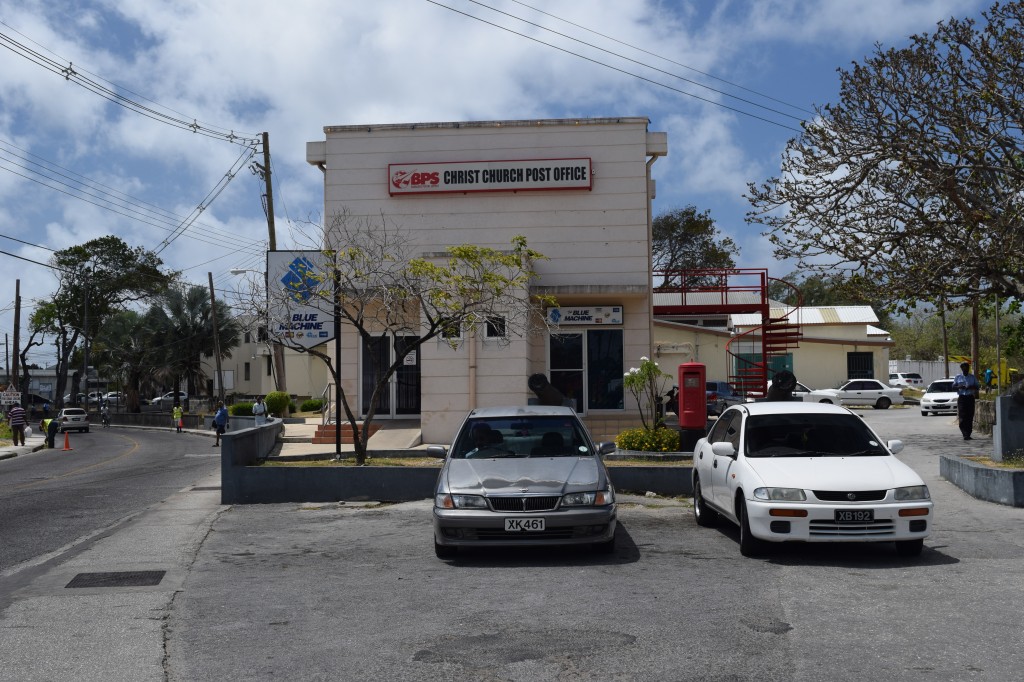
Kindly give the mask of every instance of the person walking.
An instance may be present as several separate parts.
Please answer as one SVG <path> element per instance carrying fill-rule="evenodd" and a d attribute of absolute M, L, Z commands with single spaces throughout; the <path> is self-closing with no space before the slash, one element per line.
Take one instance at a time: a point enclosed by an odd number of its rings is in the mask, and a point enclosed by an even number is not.
<path fill-rule="evenodd" d="M 255 425 L 258 427 L 267 423 L 266 415 L 267 409 L 263 397 L 258 397 L 252 408 L 252 411 L 255 418 Z"/>
<path fill-rule="evenodd" d="M 172 417 L 177 433 L 182 433 L 183 427 L 183 411 L 181 405 L 176 403 L 172 409 Z"/>
<path fill-rule="evenodd" d="M 27 423 L 26 411 L 21 404 L 14 404 L 8 412 L 8 417 L 9 423 L 12 433 L 13 442 L 15 446 L 25 446 L 25 427 Z"/>
<path fill-rule="evenodd" d="M 973 424 L 976 402 L 979 392 L 979 384 L 977 379 L 970 371 L 970 363 L 965 362 L 960 365 L 962 374 L 955 377 L 953 381 L 953 387 L 956 391 L 958 396 L 957 403 L 957 408 L 959 427 L 964 440 L 972 440 Z"/>
<path fill-rule="evenodd" d="M 221 437 L 227 429 L 228 425 L 228 412 L 223 402 L 218 402 L 217 409 L 213 418 L 213 424 L 216 435 L 215 447 L 219 446 Z"/>

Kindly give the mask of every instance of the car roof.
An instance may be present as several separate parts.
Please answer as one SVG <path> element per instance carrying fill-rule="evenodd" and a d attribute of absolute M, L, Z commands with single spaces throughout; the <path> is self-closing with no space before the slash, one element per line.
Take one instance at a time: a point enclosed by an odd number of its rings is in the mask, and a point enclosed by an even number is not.
<path fill-rule="evenodd" d="M 805 414 L 854 414 L 845 407 L 828 403 L 824 403 L 793 401 L 758 401 L 760 402 L 744 403 L 729 409 L 737 409 L 746 410 L 750 416 L 760 415 L 796 413 Z"/>
<path fill-rule="evenodd" d="M 473 418 L 523 417 L 528 416 L 576 416 L 576 411 L 572 407 L 558 406 L 532 405 L 515 405 L 513 406 L 500 406 L 476 408 L 469 413 L 468 417 Z"/>

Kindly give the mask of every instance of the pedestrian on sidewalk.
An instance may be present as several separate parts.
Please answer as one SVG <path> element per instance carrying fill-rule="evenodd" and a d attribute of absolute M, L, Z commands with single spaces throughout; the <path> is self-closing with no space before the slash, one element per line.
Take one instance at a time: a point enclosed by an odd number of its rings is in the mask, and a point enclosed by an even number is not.
<path fill-rule="evenodd" d="M 267 423 L 266 415 L 267 409 L 263 397 L 258 397 L 252 408 L 252 411 L 255 418 L 255 424 L 257 427 Z"/>
<path fill-rule="evenodd" d="M 25 446 L 25 427 L 27 423 L 27 419 L 25 410 L 21 404 L 14 404 L 8 412 L 9 424 L 11 428 L 13 442 L 15 446 Z"/>
<path fill-rule="evenodd" d="M 971 363 L 965 362 L 960 365 L 962 374 L 955 377 L 953 381 L 953 387 L 956 391 L 958 396 L 957 403 L 957 408 L 959 427 L 964 440 L 972 440 L 973 423 L 975 411 L 976 400 L 979 394 L 979 384 L 977 379 L 970 371 Z"/>
<path fill-rule="evenodd" d="M 213 424 L 216 435 L 215 447 L 220 446 L 220 439 L 227 429 L 228 425 L 228 412 L 223 402 L 218 402 L 217 409 L 213 418 Z"/>
<path fill-rule="evenodd" d="M 172 417 L 177 433 L 182 433 L 183 423 L 183 411 L 180 404 L 175 404 L 172 410 Z"/>

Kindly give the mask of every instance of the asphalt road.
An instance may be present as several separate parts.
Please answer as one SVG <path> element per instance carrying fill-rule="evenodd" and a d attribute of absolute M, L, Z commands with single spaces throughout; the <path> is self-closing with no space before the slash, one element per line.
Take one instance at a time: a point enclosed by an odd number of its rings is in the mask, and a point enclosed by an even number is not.
<path fill-rule="evenodd" d="M 939 455 L 991 449 L 990 440 L 962 441 L 950 417 L 924 418 L 914 409 L 860 412 L 884 437 L 905 439 L 903 458 L 926 478 L 936 503 L 935 529 L 919 559 L 899 559 L 891 545 L 786 545 L 756 560 L 740 557 L 734 528 L 704 529 L 695 525 L 688 500 L 621 499 L 617 553 L 608 557 L 584 551 L 475 551 L 444 562 L 433 556 L 429 501 L 392 505 L 294 504 L 221 507 L 205 483 L 180 490 L 105 536 L 82 543 L 28 575 L 0 573 L 0 680 L 496 680 L 1000 680 L 1019 679 L 1023 621 L 1020 570 L 1024 553 L 1024 511 L 975 500 L 937 477 Z M 114 567 L 169 569 L 160 586 L 69 590 L 66 582 L 81 570 Z"/>
<path fill-rule="evenodd" d="M 219 449 L 211 448 L 211 439 L 164 431 L 146 431 L 92 426 L 89 433 L 70 432 L 67 438 L 72 451 L 63 451 L 64 435 L 58 435 L 55 448 L 0 461 L 0 573 L 20 563 L 51 552 L 83 536 L 93 533 L 146 508 L 200 477 L 219 469 Z"/>

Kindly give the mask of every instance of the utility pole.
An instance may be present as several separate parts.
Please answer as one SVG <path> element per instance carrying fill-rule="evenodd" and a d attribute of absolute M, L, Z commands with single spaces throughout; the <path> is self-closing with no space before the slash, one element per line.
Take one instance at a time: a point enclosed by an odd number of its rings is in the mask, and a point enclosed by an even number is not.
<path fill-rule="evenodd" d="M 208 272 L 209 284 L 211 303 L 211 322 L 213 330 L 213 334 L 215 354 L 215 363 L 216 369 L 219 401 L 224 402 L 225 393 L 221 365 L 221 354 L 218 328 L 216 314 L 216 304 L 212 272 Z"/>
<path fill-rule="evenodd" d="M 270 251 L 276 251 L 276 233 L 273 202 L 271 164 L 269 145 L 269 132 L 262 132 L 263 152 L 263 176 L 266 188 L 266 204 L 265 208 L 268 225 L 268 243 Z M 287 393 L 287 386 L 283 346 L 277 341 L 273 339 L 272 344 L 276 384 L 276 390 Z M 270 294 L 269 283 L 269 272 L 265 272 L 265 285 L 268 298 Z M 269 332 L 269 316 L 268 318 L 268 334 Z"/>
<path fill-rule="evenodd" d="M 20 292 L 20 279 L 16 279 L 16 283 L 13 342 L 13 349 L 12 370 L 9 376 L 9 385 L 17 388 L 18 382 L 17 378 L 19 374 L 20 314 L 21 305 Z"/>

